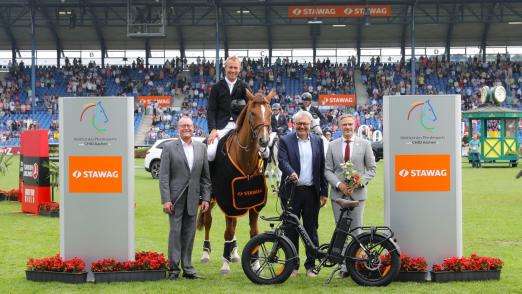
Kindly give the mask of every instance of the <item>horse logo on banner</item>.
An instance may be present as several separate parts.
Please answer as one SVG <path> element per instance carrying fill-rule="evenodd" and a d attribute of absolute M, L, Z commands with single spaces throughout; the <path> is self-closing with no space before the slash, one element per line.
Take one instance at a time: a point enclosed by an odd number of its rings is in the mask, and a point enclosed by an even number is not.
<path fill-rule="evenodd" d="M 92 115 L 90 120 L 92 127 L 99 132 L 104 133 L 108 130 L 104 126 L 109 122 L 109 118 L 105 110 L 102 105 L 101 100 L 96 103 L 89 103 L 85 105 L 82 112 L 80 116 L 80 122 L 83 122 L 85 117 L 88 110 L 92 110 Z"/>
<path fill-rule="evenodd" d="M 434 109 L 431 103 L 431 99 L 427 99 L 423 102 L 417 101 L 411 105 L 408 113 L 407 120 L 411 120 L 410 119 L 414 110 L 418 108 L 422 110 L 420 112 L 419 123 L 427 132 L 431 132 L 435 129 L 434 126 L 429 126 L 438 120 Z"/>

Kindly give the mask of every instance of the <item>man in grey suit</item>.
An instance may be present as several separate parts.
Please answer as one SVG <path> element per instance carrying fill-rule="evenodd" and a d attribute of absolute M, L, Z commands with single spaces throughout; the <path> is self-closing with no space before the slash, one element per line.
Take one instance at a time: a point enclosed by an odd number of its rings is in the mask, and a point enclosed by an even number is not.
<path fill-rule="evenodd" d="M 332 206 L 336 223 L 340 215 L 340 206 L 334 202 L 336 198 L 346 198 L 359 201 L 359 205 L 349 212 L 349 217 L 352 218 L 350 229 L 363 225 L 363 215 L 367 193 L 366 187 L 373 177 L 375 176 L 376 168 L 375 158 L 369 141 L 355 136 L 355 121 L 353 115 L 347 114 L 341 117 L 339 121 L 339 125 L 343 132 L 343 136 L 329 143 L 329 146 L 326 157 L 325 170 L 325 176 L 331 187 L 331 194 Z M 344 181 L 343 171 L 340 165 L 348 160 L 352 162 L 354 168 L 358 173 L 360 177 L 360 183 L 355 186 L 348 186 Z M 348 277 L 345 270 L 340 272 L 339 278 Z"/>
<path fill-rule="evenodd" d="M 183 277 L 190 279 L 202 278 L 196 272 L 191 262 L 192 253 L 196 227 L 196 218 L 200 195 L 202 199 L 201 210 L 206 211 L 209 207 L 211 186 L 207 156 L 207 146 L 192 139 L 194 129 L 191 118 L 181 117 L 177 124 L 180 139 L 165 145 L 161 155 L 161 159 L 159 181 L 163 211 L 169 215 L 170 228 L 168 246 L 168 257 L 171 261 L 171 270 L 170 279 L 178 279 L 180 271 L 180 261 L 183 268 Z"/>

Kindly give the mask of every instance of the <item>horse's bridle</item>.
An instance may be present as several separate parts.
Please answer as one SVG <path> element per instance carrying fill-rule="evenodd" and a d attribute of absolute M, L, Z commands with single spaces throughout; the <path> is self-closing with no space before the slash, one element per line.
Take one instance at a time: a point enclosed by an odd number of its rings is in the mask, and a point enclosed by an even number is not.
<path fill-rule="evenodd" d="M 268 124 L 263 121 L 263 122 L 258 124 L 254 126 L 251 125 L 253 125 L 250 120 L 251 115 L 249 113 L 249 118 L 248 120 L 251 131 L 254 135 L 252 139 L 252 140 L 257 139 L 258 139 L 259 132 L 259 128 L 263 127 L 267 127 L 268 128 L 268 132 L 270 135 L 271 131 L 271 124 Z M 262 103 L 261 104 L 270 106 L 269 105 L 269 103 L 266 102 Z"/>

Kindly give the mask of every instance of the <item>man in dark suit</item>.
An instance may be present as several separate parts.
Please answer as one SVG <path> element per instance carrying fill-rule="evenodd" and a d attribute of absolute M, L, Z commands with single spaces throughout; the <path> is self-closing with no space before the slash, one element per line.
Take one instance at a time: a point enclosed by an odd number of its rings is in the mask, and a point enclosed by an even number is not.
<path fill-rule="evenodd" d="M 245 82 L 238 79 L 241 64 L 238 56 L 231 56 L 225 60 L 225 71 L 226 75 L 224 79 L 212 86 L 209 98 L 207 114 L 208 128 L 211 131 L 207 140 L 208 146 L 208 161 L 214 161 L 218 142 L 220 138 L 226 135 L 231 130 L 236 128 L 235 122 L 239 114 L 248 101 L 246 97 L 246 90 L 248 87 Z"/>
<path fill-rule="evenodd" d="M 306 92 L 301 95 L 301 99 L 303 104 L 300 109 L 303 110 L 310 112 L 312 114 L 313 118 L 319 118 L 321 127 L 324 127 L 327 122 L 326 118 L 324 116 L 317 107 L 311 105 L 312 101 L 312 95 L 308 92 Z"/>
<path fill-rule="evenodd" d="M 168 257 L 171 262 L 171 270 L 170 279 L 177 279 L 181 270 L 180 261 L 183 268 L 183 277 L 190 279 L 202 278 L 196 272 L 191 261 L 196 225 L 196 218 L 200 195 L 203 200 L 201 208 L 204 212 L 208 209 L 210 198 L 210 180 L 206 146 L 202 143 L 192 140 L 193 128 L 192 120 L 187 117 L 181 117 L 178 122 L 179 139 L 166 145 L 162 151 L 160 168 L 159 181 L 161 197 L 164 212 L 169 215 L 170 228 L 168 246 Z"/>
<path fill-rule="evenodd" d="M 280 189 L 280 195 L 283 205 L 288 205 L 293 209 L 290 211 L 302 219 L 304 227 L 314 244 L 318 246 L 319 243 L 317 231 L 318 227 L 318 216 L 320 207 L 326 203 L 327 197 L 327 182 L 324 176 L 325 163 L 324 150 L 323 144 L 321 139 L 315 135 L 310 133 L 310 128 L 312 117 L 310 113 L 305 111 L 299 111 L 294 117 L 294 123 L 297 131 L 282 137 L 279 144 L 279 151 L 278 155 L 279 167 L 282 172 L 282 179 Z M 313 257 L 313 252 L 306 251 L 307 258 L 304 264 L 306 270 L 307 276 L 312 277 L 317 276 L 312 271 L 315 261 Z M 294 228 L 290 228 L 285 233 L 293 243 L 296 249 L 299 249 L 298 234 Z M 287 204 L 289 194 L 291 187 L 282 180 L 289 176 L 291 181 L 297 185 L 292 202 Z M 297 275 L 298 266 L 291 275 Z"/>

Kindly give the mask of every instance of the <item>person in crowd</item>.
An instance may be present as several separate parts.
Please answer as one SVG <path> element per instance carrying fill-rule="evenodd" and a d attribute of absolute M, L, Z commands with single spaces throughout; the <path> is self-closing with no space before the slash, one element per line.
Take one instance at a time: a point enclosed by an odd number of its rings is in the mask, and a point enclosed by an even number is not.
<path fill-rule="evenodd" d="M 480 154 L 480 147 L 481 143 L 479 138 L 478 138 L 477 134 L 474 134 L 471 141 L 469 142 L 472 167 L 475 168 L 479 168 L 481 167 Z"/>
<path fill-rule="evenodd" d="M 304 110 L 310 112 L 314 118 L 317 117 L 320 119 L 320 123 L 321 127 L 325 125 L 326 123 L 326 119 L 322 113 L 321 113 L 317 107 L 311 105 L 312 101 L 312 95 L 308 92 L 306 92 L 301 95 L 302 102 L 303 104 L 300 110 Z"/>
<path fill-rule="evenodd" d="M 288 131 L 288 120 L 287 116 L 282 113 L 281 110 L 281 105 L 278 103 L 274 103 L 272 106 L 272 112 L 271 125 L 272 131 L 277 133 L 278 136 L 285 136 Z"/>

